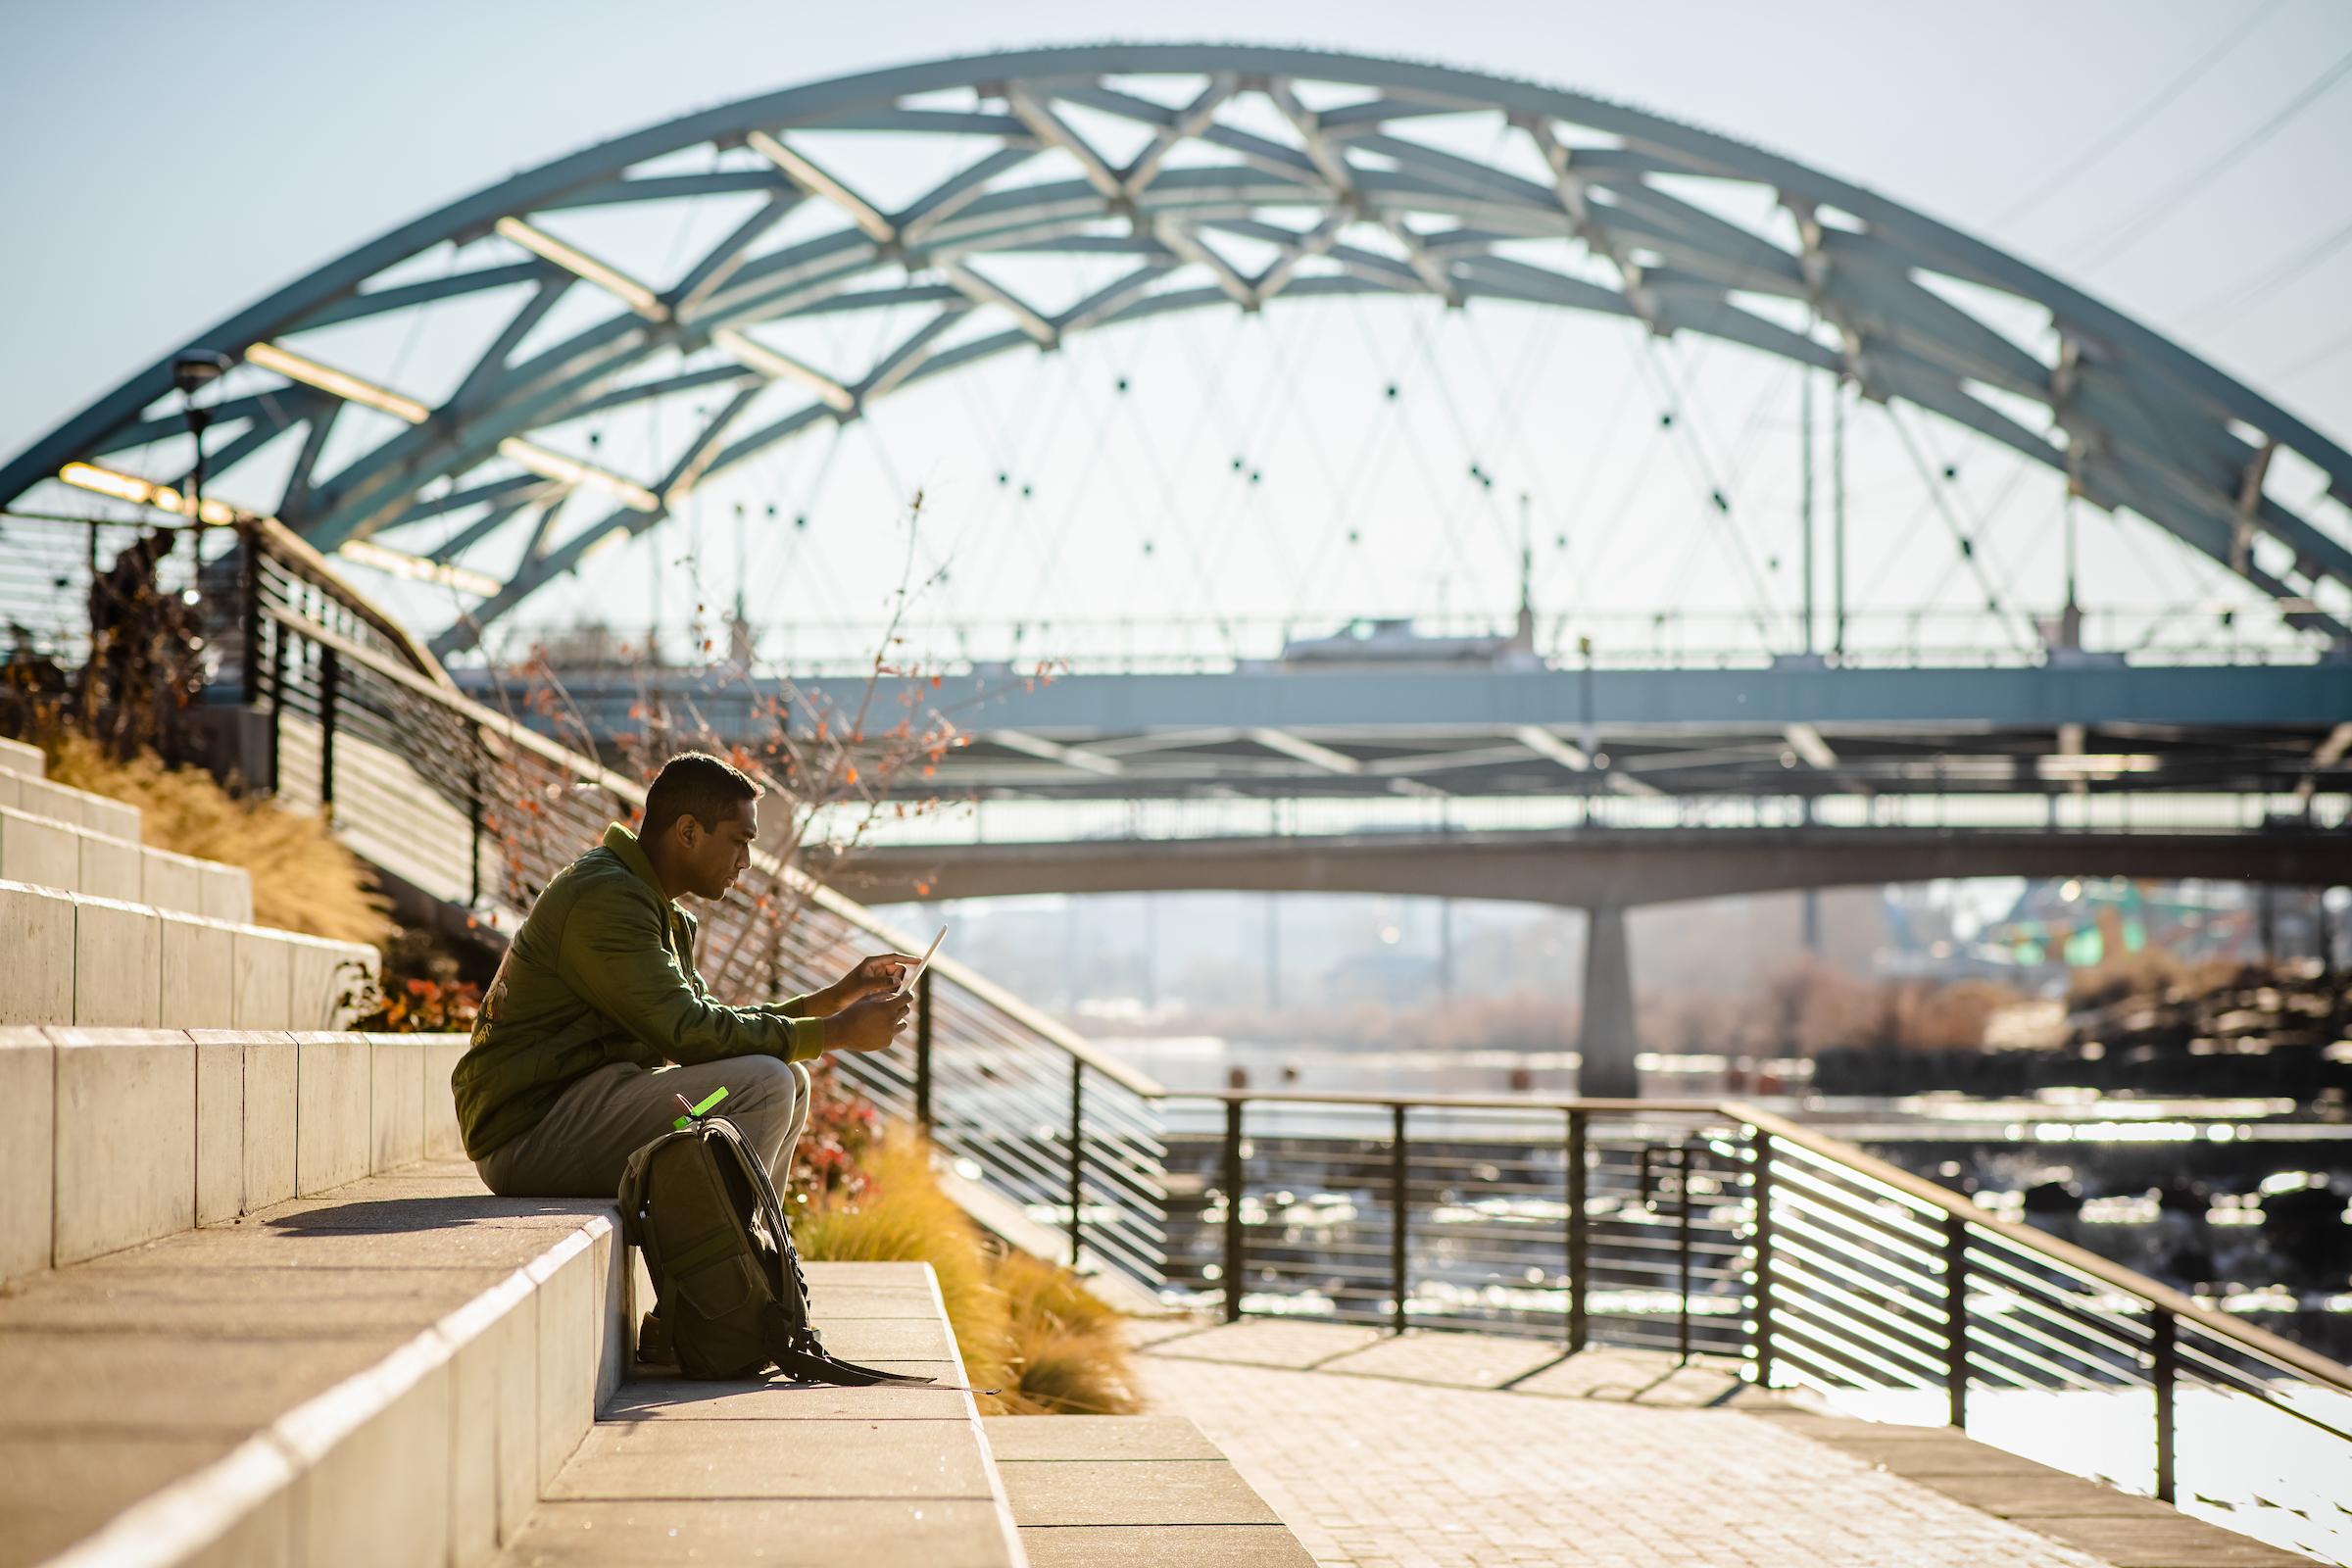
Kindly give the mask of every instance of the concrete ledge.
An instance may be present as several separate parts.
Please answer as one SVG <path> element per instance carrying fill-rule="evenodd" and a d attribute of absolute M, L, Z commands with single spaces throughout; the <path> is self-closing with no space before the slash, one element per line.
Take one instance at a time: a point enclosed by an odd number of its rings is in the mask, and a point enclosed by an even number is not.
<path fill-rule="evenodd" d="M 426 1157 L 459 1157 L 464 1153 L 463 1132 L 456 1109 L 452 1080 L 454 1070 L 469 1045 L 464 1037 L 423 1037 L 422 1123 Z"/>
<path fill-rule="evenodd" d="M 87 792 L 82 793 L 82 825 L 92 832 L 136 845 L 143 841 L 143 815 L 138 808 L 107 797 Z"/>
<path fill-rule="evenodd" d="M 250 876 L 242 869 L 144 846 L 138 840 L 137 811 L 92 796 L 87 807 L 69 811 L 57 799 L 43 800 L 37 811 L 20 804 L 24 782 L 13 774 L 0 774 L 8 782 L 0 788 L 0 876 L 74 893 L 139 903 L 173 911 L 250 923 L 252 910 Z M 79 792 L 52 791 L 56 796 L 74 796 Z M 88 818 L 104 819 L 103 827 Z"/>
<path fill-rule="evenodd" d="M 44 778 L 45 774 L 45 756 L 37 747 L 12 739 L 0 738 L 0 772 L 19 777 Z"/>
<path fill-rule="evenodd" d="M 158 908 L 192 914 L 206 914 L 202 894 L 207 862 L 161 849 L 141 847 L 141 891 L 138 900 Z"/>
<path fill-rule="evenodd" d="M 207 917 L 249 925 L 255 917 L 250 874 L 242 867 L 210 861 L 198 861 L 201 880 L 199 912 Z"/>
<path fill-rule="evenodd" d="M 287 1030 L 294 1024 L 291 998 L 292 950 L 273 933 L 248 925 L 232 926 L 232 1026 L 239 1029 Z"/>
<path fill-rule="evenodd" d="M 50 1266 L 53 1256 L 54 1214 L 55 1048 L 42 1030 L 24 1027 L 0 1027 L 0 1279 Z"/>
<path fill-rule="evenodd" d="M 236 1231 L 210 1231 L 46 1279 L 38 1290 L 0 1300 L 0 1359 L 14 1365 L 55 1344 L 113 1339 L 133 1325 L 164 1356 L 111 1356 L 94 1345 L 74 1372 L 104 1385 L 72 1401 L 43 1400 L 34 1389 L 0 1387 L 0 1427 L 45 1438 L 15 1475 L 0 1474 L 0 1514 L 25 1526 L 25 1534 L 0 1541 L 0 1564 L 283 1564 L 482 1565 L 520 1535 L 546 1474 L 570 1456 L 540 1446 L 589 1422 L 607 1324 L 627 1312 L 607 1260 L 617 1250 L 610 1209 L 588 1204 L 508 1205 L 492 1201 L 462 1163 L 359 1185 L 337 1201 L 283 1204 Z M 135 1468 L 88 1461 L 152 1438 L 149 1462 Z M 255 1300 L 248 1279 L 261 1269 L 285 1282 L 289 1300 Z M 549 1364 L 574 1369 L 551 1392 L 539 1374 Z M 149 1391 L 125 1402 L 109 1392 L 136 1379 Z M 549 1309 L 551 1286 L 579 1310 Z M 125 1437 L 117 1409 L 140 1427 Z"/>
<path fill-rule="evenodd" d="M 138 844 L 83 830 L 78 836 L 79 869 L 75 892 L 131 903 L 144 902 L 142 855 Z"/>
<path fill-rule="evenodd" d="M 0 1024 L 56 1024 L 72 1021 L 74 986 L 75 917 L 74 900 L 64 893 L 12 881 L 0 881 Z"/>
<path fill-rule="evenodd" d="M 445 1075 L 466 1043 L 455 1036 L 295 1035 L 223 1029 L 163 1030 L 70 1026 L 0 1026 L 0 1281 L 91 1257 L 195 1226 L 211 1225 L 424 1159 L 427 1125 L 450 1156 L 463 1161 Z M 609 1394 L 631 1346 L 625 1314 L 615 1313 L 591 1360 L 593 1382 Z M 617 1270 L 618 1263 L 600 1253 L 594 1271 Z"/>
<path fill-rule="evenodd" d="M 372 1071 L 368 1044 L 364 1036 L 316 1033 L 296 1037 L 295 1192 L 299 1197 L 316 1194 L 370 1174 Z"/>
<path fill-rule="evenodd" d="M 423 1158 L 423 1079 L 424 1050 L 421 1038 L 412 1035 L 365 1035 L 371 1070 L 370 1118 L 370 1171 L 380 1172 Z"/>
<path fill-rule="evenodd" d="M 93 798 L 85 792 L 57 784 L 42 777 L 24 777 L 19 780 L 20 809 L 76 827 L 86 826 L 85 806 Z"/>
<path fill-rule="evenodd" d="M 61 1266 L 190 1228 L 195 1222 L 196 1161 L 196 1047 L 186 1035 L 169 1030 L 72 1028 L 48 1030 L 55 1053 L 55 1262 Z"/>
<path fill-rule="evenodd" d="M 380 956 L 372 948 L 290 932 L 274 932 L 289 947 L 289 1026 L 298 1031 L 343 1028 L 365 1008 L 346 1002 L 345 997 L 372 998 Z"/>
<path fill-rule="evenodd" d="M 155 1028 L 160 1021 L 162 956 L 160 916 L 147 906 L 84 896 L 75 899 L 74 989 L 73 1022 L 84 1026 Z"/>
<path fill-rule="evenodd" d="M 209 1030 L 189 1032 L 196 1051 L 196 1179 L 195 1223 L 200 1226 L 233 1218 L 244 1212 L 245 1136 L 244 1044 L 240 1039 Z"/>
<path fill-rule="evenodd" d="M 74 824 L 17 808 L 0 808 L 0 878 L 69 892 L 77 891 L 80 872 L 78 834 Z"/>
<path fill-rule="evenodd" d="M 9 879 L 0 881 L 0 1024 L 271 1029 L 336 1027 L 358 1012 L 343 997 L 371 995 L 381 956 L 371 948 L 228 922 Z M 19 816 L 8 825 L 23 845 L 54 825 Z M 99 841 L 58 828 L 76 856 Z"/>
<path fill-rule="evenodd" d="M 177 912 L 159 909 L 160 1020 L 179 1028 L 228 1028 L 234 1024 L 233 929 L 227 925 Z"/>
<path fill-rule="evenodd" d="M 242 1203 L 250 1212 L 296 1196 L 298 1126 L 298 1048 L 292 1036 L 274 1031 L 234 1031 L 241 1048 L 243 1073 Z"/>
<path fill-rule="evenodd" d="M 143 833 L 139 808 L 104 796 L 61 784 L 39 777 L 24 776 L 18 779 L 20 808 L 113 838 L 138 844 Z"/>

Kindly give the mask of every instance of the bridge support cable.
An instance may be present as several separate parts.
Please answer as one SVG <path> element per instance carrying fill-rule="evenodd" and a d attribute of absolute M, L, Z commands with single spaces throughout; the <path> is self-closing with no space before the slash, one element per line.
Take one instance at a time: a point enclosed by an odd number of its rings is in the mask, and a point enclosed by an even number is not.
<path fill-rule="evenodd" d="M 1997 591 L 1979 557 L 1981 534 L 1974 536 L 1958 516 L 1941 483 L 1922 453 L 1910 429 L 1894 406 L 1886 406 L 1887 419 L 1898 435 L 1902 447 L 1951 535 L 1962 559 L 1967 563 L 1985 598 L 1985 607 L 2009 636 L 2013 645 L 2023 651 L 2031 646 L 2032 638 L 2020 639 Z"/>

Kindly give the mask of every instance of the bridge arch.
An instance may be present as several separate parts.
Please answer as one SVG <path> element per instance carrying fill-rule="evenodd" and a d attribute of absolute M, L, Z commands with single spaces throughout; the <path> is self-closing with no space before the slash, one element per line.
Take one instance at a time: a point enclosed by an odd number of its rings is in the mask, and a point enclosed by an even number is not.
<path fill-rule="evenodd" d="M 1351 293 L 1520 302 L 1619 316 L 1654 332 L 1712 335 L 1842 376 L 1869 399 L 1908 403 L 2031 457 L 2097 506 L 2131 511 L 2261 589 L 2290 625 L 2346 646 L 2352 544 L 2318 516 L 2324 501 L 2283 499 L 2281 453 L 2324 475 L 2324 498 L 2352 507 L 2352 455 L 2298 417 L 2148 327 L 1987 243 L 1832 175 L 1722 135 L 1582 93 L 1430 64 L 1251 44 L 1102 44 L 933 61 L 801 86 L 680 117 L 516 174 L 372 240 L 210 328 L 75 414 L 0 469 L 0 506 L 63 480 L 136 504 L 175 504 L 186 476 L 158 467 L 181 424 L 171 398 L 173 361 L 197 349 L 237 360 L 218 407 L 216 479 L 301 436 L 271 510 L 318 547 L 455 580 L 457 559 L 501 528 L 532 529 L 520 559 L 434 645 L 454 651 L 604 544 L 657 527 L 697 484 L 804 431 L 855 418 L 899 388 L 1006 353 L 1166 313 Z M 429 399 L 339 368 L 318 334 L 469 298 L 511 300 L 457 384 Z M 740 225 L 670 279 L 635 278 L 549 229 L 548 218 L 713 195 L 754 200 Z M 596 413 L 700 388 L 723 400 L 657 473 L 619 474 L 545 433 Z M 809 316 L 930 306 L 926 320 L 853 375 L 829 374 L 758 340 L 753 329 Z M 963 148 L 913 200 L 886 211 L 825 168 L 808 144 L 843 134 Z M 1087 298 L 1049 314 L 986 274 L 989 258 L 1041 253 L 1122 257 L 1133 265 Z M 1416 122 L 1448 116 L 1499 117 L 1517 156 L 1481 161 L 1415 135 Z M 1770 193 L 1774 220 L 1745 225 L 1696 198 L 1690 181 Z M 465 516 L 466 525 L 428 559 L 386 547 L 416 522 Z M 1512 254 L 1523 241 L 1568 238 L 1591 267 L 1572 273 Z M 566 296 L 599 301 L 593 319 L 549 335 Z M 1270 264 L 1246 272 L 1219 249 L 1234 240 L 1273 249 Z M 1140 149 L 1114 160 L 1094 124 L 1128 130 Z M 826 215 L 815 232 L 775 244 L 808 212 Z"/>

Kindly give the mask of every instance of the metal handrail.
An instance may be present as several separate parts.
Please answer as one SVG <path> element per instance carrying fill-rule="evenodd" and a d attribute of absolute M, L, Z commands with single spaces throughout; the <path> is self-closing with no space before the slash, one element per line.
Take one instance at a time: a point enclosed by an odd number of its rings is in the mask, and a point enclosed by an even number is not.
<path fill-rule="evenodd" d="M 1834 1138 L 1830 1138 L 1773 1112 L 1739 1102 L 1728 1102 L 1714 1108 L 1898 1190 L 1905 1196 L 2027 1251 L 2044 1254 L 2077 1273 L 2172 1313 L 2175 1319 L 2339 1393 L 2352 1395 L 2352 1370 L 2256 1326 L 2237 1322 L 2150 1278 L 2111 1262 L 2066 1240 L 1988 1214 L 1959 1195 Z"/>

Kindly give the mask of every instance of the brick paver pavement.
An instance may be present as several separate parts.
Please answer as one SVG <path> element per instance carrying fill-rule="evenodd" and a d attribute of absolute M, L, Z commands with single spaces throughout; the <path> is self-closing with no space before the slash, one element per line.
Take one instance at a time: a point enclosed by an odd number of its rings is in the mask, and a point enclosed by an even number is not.
<path fill-rule="evenodd" d="M 1137 1362 L 1152 1404 L 1197 1421 L 1325 1568 L 1638 1568 L 1686 1564 L 1724 1568 L 2094 1568 L 2100 1561 L 1824 1446 L 1776 1429 L 1773 1420 L 1724 1409 L 1698 1410 L 1546 1397 L 1259 1365 L 1236 1365 L 1147 1351 Z"/>

